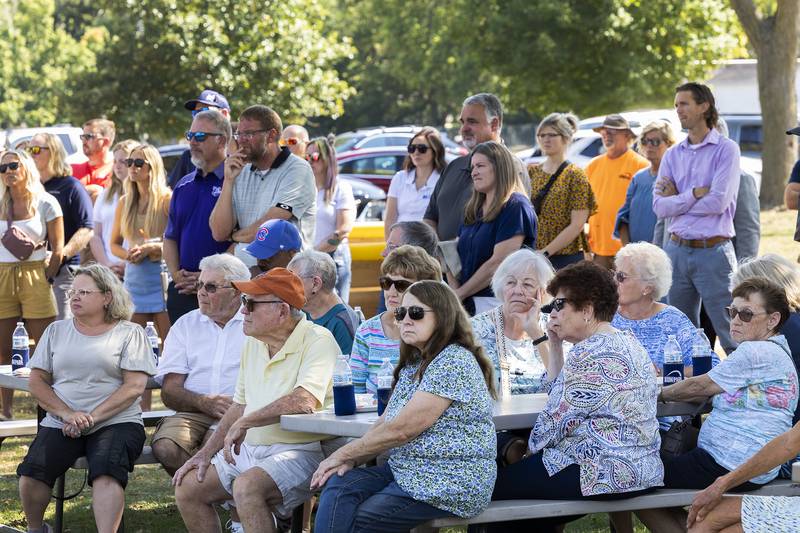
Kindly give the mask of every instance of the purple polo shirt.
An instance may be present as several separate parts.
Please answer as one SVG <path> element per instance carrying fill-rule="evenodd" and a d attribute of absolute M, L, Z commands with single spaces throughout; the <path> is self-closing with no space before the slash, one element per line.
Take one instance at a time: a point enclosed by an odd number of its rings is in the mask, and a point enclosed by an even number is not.
<path fill-rule="evenodd" d="M 670 178 L 675 184 L 679 194 L 669 197 L 662 197 L 653 192 L 653 210 L 659 218 L 672 218 L 668 231 L 684 239 L 706 239 L 719 236 L 732 238 L 735 234 L 733 221 L 740 178 L 740 150 L 735 142 L 721 135 L 713 128 L 699 144 L 689 144 L 689 137 L 667 150 L 660 164 L 658 179 Z M 694 187 L 709 187 L 710 191 L 700 200 L 695 199 L 692 192 Z"/>
<path fill-rule="evenodd" d="M 214 171 L 204 175 L 200 169 L 196 169 L 182 178 L 175 187 L 172 195 L 165 238 L 175 241 L 178 248 L 180 269 L 195 272 L 199 271 L 199 263 L 202 258 L 226 251 L 231 244 L 229 241 L 218 242 L 213 239 L 209 223 L 209 218 L 221 192 L 224 173 L 224 163 L 218 166 Z"/>

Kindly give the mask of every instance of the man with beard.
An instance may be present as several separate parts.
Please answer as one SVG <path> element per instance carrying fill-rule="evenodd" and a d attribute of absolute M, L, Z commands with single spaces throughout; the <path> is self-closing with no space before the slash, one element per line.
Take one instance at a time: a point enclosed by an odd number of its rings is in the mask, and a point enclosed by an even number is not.
<path fill-rule="evenodd" d="M 290 152 L 289 148 L 279 146 L 282 130 L 281 119 L 275 111 L 263 105 L 254 105 L 244 110 L 240 116 L 237 131 L 234 136 L 238 142 L 239 150 L 229 156 L 226 161 L 221 195 L 212 212 L 209 222 L 213 237 L 220 241 L 233 240 L 236 244 L 234 254 L 249 266 L 255 265 L 255 259 L 245 251 L 245 247 L 254 240 L 261 224 L 272 219 L 288 220 L 299 228 L 305 247 L 314 243 L 314 232 L 316 208 L 316 188 L 313 173 L 308 163 Z"/>
<path fill-rule="evenodd" d="M 448 164 L 437 183 L 432 194 L 423 220 L 434 228 L 439 239 L 443 241 L 455 239 L 458 233 L 459 227 L 464 221 L 464 208 L 472 193 L 473 187 L 470 167 L 471 154 L 456 159 Z M 502 104 L 496 95 L 488 93 L 479 93 L 469 97 L 464 101 L 459 119 L 461 124 L 460 132 L 464 146 L 471 150 L 478 144 L 489 141 L 502 142 L 501 133 L 503 114 Z M 519 159 L 514 157 L 515 166 L 523 187 L 530 195 L 530 182 L 523 164 Z"/>
<path fill-rule="evenodd" d="M 200 273 L 199 265 L 202 258 L 227 251 L 231 243 L 227 241 L 219 242 L 214 239 L 208 221 L 222 190 L 226 147 L 231 137 L 230 121 L 218 110 L 212 109 L 200 112 L 196 115 L 186 136 L 189 141 L 191 160 L 196 169 L 185 176 L 175 185 L 170 204 L 169 216 L 163 244 L 163 256 L 172 277 L 167 294 L 167 309 L 171 323 L 190 311 L 198 308 L 196 287 Z"/>
<path fill-rule="evenodd" d="M 115 124 L 109 120 L 97 118 L 87 121 L 83 126 L 83 132 L 80 136 L 84 153 L 89 161 L 72 165 L 72 173 L 86 188 L 93 202 L 101 190 L 109 185 L 114 161 L 113 155 L 110 150 L 114 143 L 115 133 Z"/>

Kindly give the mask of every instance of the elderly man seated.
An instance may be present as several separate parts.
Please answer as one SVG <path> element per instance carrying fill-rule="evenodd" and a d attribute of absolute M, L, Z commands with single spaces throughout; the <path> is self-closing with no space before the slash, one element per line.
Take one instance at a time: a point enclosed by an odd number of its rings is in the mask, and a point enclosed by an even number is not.
<path fill-rule="evenodd" d="M 161 396 L 165 405 L 176 411 L 175 415 L 162 419 L 152 439 L 153 454 L 171 476 L 201 447 L 231 404 L 239 369 L 239 360 L 245 337 L 242 328 L 243 315 L 239 311 L 241 306 L 240 293 L 232 285 L 230 281 L 249 277 L 249 270 L 241 260 L 230 254 L 218 254 L 203 258 L 199 263 L 200 273 L 197 288 L 199 308 L 182 316 L 174 323 L 166 337 L 156 379 L 162 386 Z"/>
<path fill-rule="evenodd" d="M 332 405 L 332 379 L 335 362 L 341 351 L 329 331 L 308 321 L 301 310 L 305 303 L 302 280 L 290 271 L 279 267 L 249 281 L 233 282 L 242 293 L 245 341 L 241 356 L 241 367 L 232 404 L 205 445 L 177 471 L 173 479 L 177 505 L 188 530 L 194 532 L 219 532 L 221 527 L 213 504 L 233 500 L 245 530 L 270 533 L 276 530 L 276 518 L 285 518 L 310 496 L 310 479 L 323 457 L 320 439 L 330 438 L 325 435 L 286 431 L 280 428 L 280 416 L 285 414 L 308 413 Z"/>

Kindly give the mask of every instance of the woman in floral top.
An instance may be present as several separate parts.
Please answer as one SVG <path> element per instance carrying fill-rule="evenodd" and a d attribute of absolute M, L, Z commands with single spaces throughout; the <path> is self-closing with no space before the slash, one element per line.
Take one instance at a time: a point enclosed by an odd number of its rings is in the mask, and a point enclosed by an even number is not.
<path fill-rule="evenodd" d="M 395 313 L 401 336 L 400 359 L 394 374 L 394 390 L 385 412 L 365 435 L 341 448 L 322 462 L 312 478 L 312 489 L 324 486 L 316 517 L 315 532 L 406 531 L 433 518 L 453 516 L 471 517 L 480 513 L 488 506 L 496 474 L 496 441 L 493 421 L 493 395 L 492 366 L 473 337 L 467 316 L 454 292 L 442 282 L 420 281 L 410 286 Z M 388 463 L 377 467 L 353 468 L 388 450 L 391 454 Z"/>
<path fill-rule="evenodd" d="M 548 292 L 554 296 L 548 328 L 550 355 L 562 357 L 562 340 L 574 343 L 557 378 L 553 381 L 547 405 L 538 417 L 529 439 L 527 454 L 522 460 L 499 470 L 493 500 L 540 498 L 551 499 L 614 499 L 636 496 L 663 484 L 663 468 L 659 455 L 660 442 L 656 417 L 656 399 L 658 387 L 655 371 L 648 355 L 632 335 L 617 330 L 609 324 L 617 308 L 617 290 L 611 271 L 584 260 L 560 270 L 548 285 Z"/>

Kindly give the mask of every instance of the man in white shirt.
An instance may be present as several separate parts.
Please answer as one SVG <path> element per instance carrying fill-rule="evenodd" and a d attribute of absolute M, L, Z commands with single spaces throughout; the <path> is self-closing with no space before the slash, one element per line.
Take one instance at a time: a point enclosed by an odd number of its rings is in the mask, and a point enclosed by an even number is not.
<path fill-rule="evenodd" d="M 240 355 L 245 338 L 242 321 L 240 293 L 230 282 L 250 278 L 248 268 L 237 258 L 229 254 L 218 254 L 203 258 L 200 262 L 200 272 L 197 289 L 199 308 L 180 317 L 172 326 L 166 338 L 156 378 L 162 385 L 162 398 L 165 405 L 176 411 L 175 415 L 162 419 L 152 439 L 153 454 L 171 476 L 194 454 L 211 434 L 217 423 L 231 404 L 239 369 Z"/>

